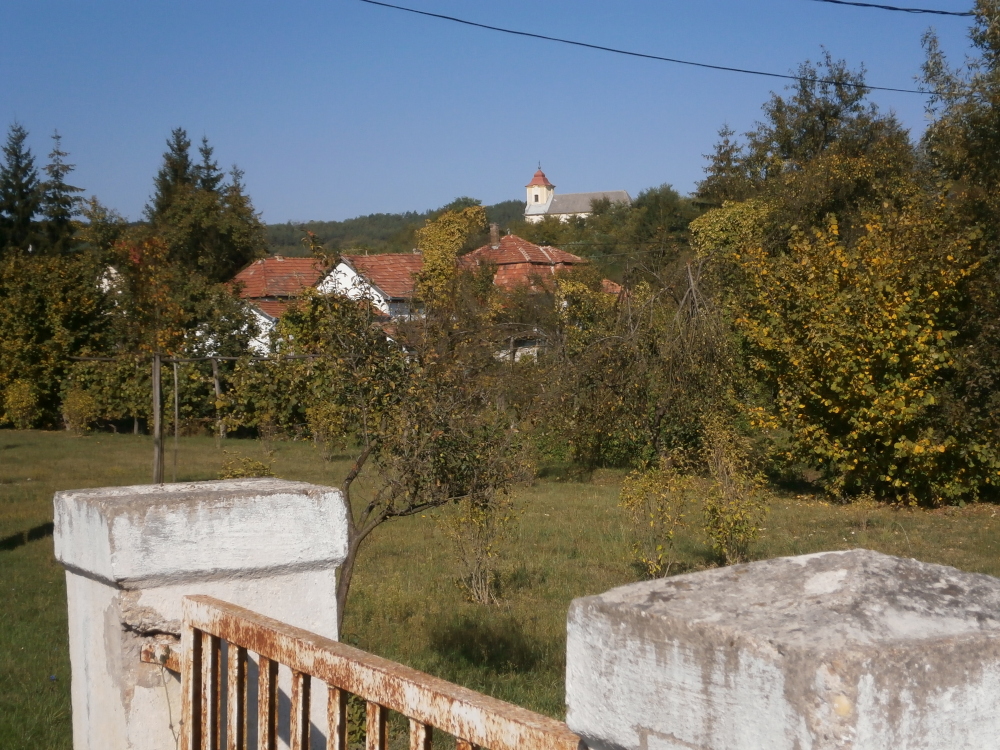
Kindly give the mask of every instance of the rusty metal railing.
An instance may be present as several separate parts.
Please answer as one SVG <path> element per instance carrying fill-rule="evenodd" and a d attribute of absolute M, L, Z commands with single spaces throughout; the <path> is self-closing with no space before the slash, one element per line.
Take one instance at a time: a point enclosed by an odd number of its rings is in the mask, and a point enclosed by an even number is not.
<path fill-rule="evenodd" d="M 311 680 L 318 679 L 327 685 L 328 749 L 347 750 L 348 695 L 353 694 L 366 701 L 366 750 L 387 750 L 387 711 L 396 711 L 409 719 L 409 743 L 411 750 L 430 750 L 434 727 L 457 738 L 457 750 L 472 750 L 477 747 L 493 750 L 585 750 L 579 737 L 558 721 L 434 677 L 402 665 L 207 596 L 185 597 L 181 655 L 183 703 L 180 747 L 184 750 L 219 750 L 224 737 L 227 750 L 246 750 L 248 743 L 248 665 L 250 652 L 258 656 L 257 713 L 257 747 L 261 750 L 276 749 L 278 664 L 287 666 L 291 672 L 289 743 L 292 750 L 309 749 Z M 222 676 L 222 642 L 228 643 L 226 675 Z"/>

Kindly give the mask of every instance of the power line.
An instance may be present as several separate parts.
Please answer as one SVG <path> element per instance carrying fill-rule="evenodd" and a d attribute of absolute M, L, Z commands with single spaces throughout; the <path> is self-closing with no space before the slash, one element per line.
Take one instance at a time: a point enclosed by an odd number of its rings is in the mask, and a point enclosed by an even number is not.
<path fill-rule="evenodd" d="M 843 5 L 861 7 L 916 14 L 927 14 L 949 16 L 970 17 L 975 15 L 972 11 L 963 12 L 893 6 L 862 2 L 855 2 L 848 0 L 814 0 L 812 1 Z"/>
<path fill-rule="evenodd" d="M 392 9 L 498 32 L 581 47 L 634 57 L 715 70 L 805 82 L 827 84 L 871 90 L 927 95 L 927 92 L 910 89 L 877 86 L 801 76 L 725 66 L 678 59 L 631 51 L 511 29 L 484 24 L 446 15 L 428 12 L 375 0 L 359 0 L 365 3 Z"/>

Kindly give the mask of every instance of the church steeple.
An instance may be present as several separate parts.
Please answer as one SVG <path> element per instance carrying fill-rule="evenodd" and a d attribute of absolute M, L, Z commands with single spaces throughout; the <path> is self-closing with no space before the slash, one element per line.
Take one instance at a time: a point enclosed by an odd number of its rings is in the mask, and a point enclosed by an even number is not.
<path fill-rule="evenodd" d="M 548 179 L 539 166 L 532 179 L 526 187 L 527 191 L 527 200 L 528 208 L 535 206 L 540 206 L 550 202 L 554 194 L 555 186 Z"/>

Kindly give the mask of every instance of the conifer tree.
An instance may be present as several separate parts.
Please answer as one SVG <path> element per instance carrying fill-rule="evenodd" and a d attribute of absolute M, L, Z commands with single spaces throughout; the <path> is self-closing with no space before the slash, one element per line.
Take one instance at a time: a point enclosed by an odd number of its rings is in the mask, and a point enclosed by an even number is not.
<path fill-rule="evenodd" d="M 18 123 L 14 123 L 9 129 L 6 143 L 2 148 L 4 160 L 0 167 L 0 252 L 13 248 L 28 250 L 37 240 L 34 218 L 39 211 L 41 200 L 41 189 L 38 172 L 34 163 L 34 158 L 26 143 L 28 131 Z"/>
<path fill-rule="evenodd" d="M 42 185 L 41 213 L 45 220 L 46 251 L 56 254 L 66 253 L 72 248 L 75 229 L 72 223 L 73 216 L 79 213 L 80 199 L 76 194 L 82 192 L 81 188 L 70 185 L 66 182 L 66 176 L 75 169 L 75 165 L 66 163 L 65 159 L 69 154 L 61 149 L 61 136 L 56 131 L 52 137 L 54 144 L 49 156 L 49 164 L 44 168 L 47 178 Z"/>
<path fill-rule="evenodd" d="M 195 169 L 197 176 L 197 185 L 199 189 L 215 193 L 219 192 L 224 176 L 218 167 L 218 163 L 212 159 L 214 150 L 210 145 L 207 138 L 203 136 L 199 151 L 202 161 Z"/>
<path fill-rule="evenodd" d="M 210 282 L 228 281 L 244 266 L 264 254 L 266 247 L 264 228 L 243 188 L 242 172 L 234 168 L 228 184 L 213 157 L 215 152 L 205 137 L 199 147 L 200 163 L 193 163 L 190 154 L 190 142 L 183 128 L 172 130 L 164 160 L 155 180 L 155 193 L 146 209 L 152 228 L 165 242 L 169 250 L 169 258 L 189 271 L 199 272 Z"/>
<path fill-rule="evenodd" d="M 163 163 L 155 178 L 155 192 L 146 210 L 147 217 L 154 223 L 166 213 L 181 194 L 190 190 L 196 183 L 196 167 L 191 163 L 190 150 L 191 143 L 184 128 L 175 128 L 167 142 L 168 149 L 163 155 Z"/>

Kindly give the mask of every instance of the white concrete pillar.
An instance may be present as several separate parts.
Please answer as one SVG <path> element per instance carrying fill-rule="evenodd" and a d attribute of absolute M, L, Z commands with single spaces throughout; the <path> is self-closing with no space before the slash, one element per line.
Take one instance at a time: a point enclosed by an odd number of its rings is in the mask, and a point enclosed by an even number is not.
<path fill-rule="evenodd" d="M 568 617 L 567 724 L 594 750 L 995 750 L 1000 744 L 1000 579 L 860 550 L 770 560 L 631 585 L 573 601 Z"/>
<path fill-rule="evenodd" d="M 148 643 L 173 640 L 180 632 L 182 596 L 204 593 L 334 639 L 338 638 L 335 573 L 347 554 L 346 510 L 339 490 L 304 483 L 272 479 L 246 479 L 67 491 L 55 494 L 55 553 L 66 569 L 72 676 L 74 750 L 175 750 L 180 703 L 179 676 L 150 663 L 140 663 L 140 648 Z M 314 706 L 325 702 L 325 692 L 315 696 Z"/>

